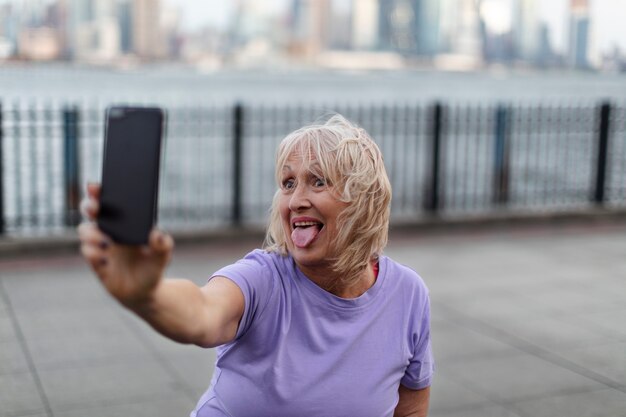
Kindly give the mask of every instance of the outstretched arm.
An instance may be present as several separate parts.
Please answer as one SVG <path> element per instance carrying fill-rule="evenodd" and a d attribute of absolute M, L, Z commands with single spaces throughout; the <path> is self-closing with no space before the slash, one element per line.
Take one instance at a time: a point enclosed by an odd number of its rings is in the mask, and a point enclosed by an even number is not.
<path fill-rule="evenodd" d="M 195 344 L 204 347 L 214 347 L 234 340 L 244 309 L 244 300 L 242 292 L 236 284 L 224 277 L 214 277 L 204 287 L 200 288 L 190 281 L 183 279 L 169 279 L 161 280 L 149 301 L 131 307 L 139 316 L 143 318 L 160 333 L 178 342 Z"/>
<path fill-rule="evenodd" d="M 128 246 L 116 244 L 92 222 L 80 224 L 79 231 L 82 254 L 109 293 L 126 307 L 137 314 L 163 335 L 181 343 L 191 343 L 206 347 L 216 346 L 233 340 L 244 310 L 244 300 L 242 292 L 236 284 L 224 277 L 216 277 L 201 288 L 189 280 L 181 279 L 164 279 L 163 274 L 173 252 L 174 240 L 168 235 L 156 230 L 151 231 L 148 246 Z M 91 183 L 88 187 L 88 198 L 83 204 L 83 212 L 92 220 L 98 216 L 100 186 Z"/>

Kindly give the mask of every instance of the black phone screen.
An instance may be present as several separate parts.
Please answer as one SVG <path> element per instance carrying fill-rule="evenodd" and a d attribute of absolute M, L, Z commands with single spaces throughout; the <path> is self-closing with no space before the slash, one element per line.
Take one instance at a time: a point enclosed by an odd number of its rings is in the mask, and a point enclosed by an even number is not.
<path fill-rule="evenodd" d="M 158 108 L 124 107 L 112 107 L 107 110 L 107 114 L 100 201 L 100 208 L 97 221 L 99 228 L 112 238 L 117 243 L 136 245 L 147 244 L 149 234 L 157 219 L 157 211 L 160 155 L 164 121 L 164 111 Z"/>

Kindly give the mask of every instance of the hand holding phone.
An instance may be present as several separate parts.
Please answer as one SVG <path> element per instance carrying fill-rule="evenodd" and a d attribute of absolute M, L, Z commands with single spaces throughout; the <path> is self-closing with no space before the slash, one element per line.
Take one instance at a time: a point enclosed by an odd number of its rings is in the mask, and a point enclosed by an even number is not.
<path fill-rule="evenodd" d="M 168 235 L 156 229 L 150 231 L 148 246 L 122 245 L 115 244 L 95 223 L 85 222 L 78 227 L 78 233 L 81 244 L 81 253 L 110 294 L 124 305 L 130 308 L 141 306 L 145 301 L 150 299 L 154 291 L 162 279 L 166 267 L 169 262 L 174 245 L 173 239 Z M 89 183 L 87 187 L 87 195 L 81 205 L 81 209 L 86 218 L 92 220 L 98 217 L 101 186 L 96 183 Z"/>
<path fill-rule="evenodd" d="M 163 109 L 144 107 L 116 107 L 107 108 L 104 152 L 100 199 L 100 207 L 97 219 L 98 227 L 117 243 L 131 245 L 147 245 L 149 235 L 157 220 L 159 172 L 162 138 L 164 130 L 165 117 Z"/>

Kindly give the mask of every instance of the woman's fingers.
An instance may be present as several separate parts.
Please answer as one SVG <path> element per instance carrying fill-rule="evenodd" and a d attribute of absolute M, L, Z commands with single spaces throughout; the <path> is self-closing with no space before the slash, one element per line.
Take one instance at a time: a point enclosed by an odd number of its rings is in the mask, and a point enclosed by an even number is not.
<path fill-rule="evenodd" d="M 91 221 L 95 220 L 97 217 L 99 209 L 99 204 L 97 200 L 86 198 L 81 201 L 80 208 L 81 213 L 83 217 Z"/>
<path fill-rule="evenodd" d="M 91 182 L 87 183 L 87 192 L 88 196 L 94 199 L 98 200 L 100 196 L 100 193 L 101 187 L 99 183 L 98 183 Z"/>
<path fill-rule="evenodd" d="M 94 269 L 98 269 L 106 265 L 109 252 L 112 245 L 110 238 L 100 231 L 95 224 L 89 223 L 82 223 L 78 228 L 78 232 L 81 245 L 81 253 L 88 262 Z"/>
<path fill-rule="evenodd" d="M 78 227 L 78 235 L 81 243 L 86 244 L 101 246 L 110 246 L 112 243 L 111 239 L 104 233 L 93 223 L 89 223 L 83 222 Z"/>
<path fill-rule="evenodd" d="M 172 237 L 168 234 L 164 232 L 157 229 L 153 229 L 150 234 L 149 239 L 149 246 L 152 251 L 158 254 L 169 254 L 173 249 L 174 245 L 174 241 Z"/>
<path fill-rule="evenodd" d="M 174 247 L 174 240 L 170 235 L 157 229 L 153 229 L 150 234 L 147 246 L 142 247 L 142 251 L 145 256 L 152 256 L 159 261 L 161 267 L 165 267 L 169 261 Z"/>
<path fill-rule="evenodd" d="M 80 206 L 80 210 L 85 219 L 92 221 L 96 219 L 99 211 L 99 207 L 100 185 L 96 183 L 87 183 L 87 195 L 81 202 Z"/>
<path fill-rule="evenodd" d="M 77 227 L 81 245 L 80 249 L 83 256 L 110 294 L 119 301 L 128 306 L 144 302 L 157 285 L 170 258 L 173 246 L 173 240 L 169 235 L 154 229 L 150 235 L 148 244 L 143 246 L 122 245 L 114 243 L 108 235 L 101 231 L 94 222 L 86 222 Z"/>
<path fill-rule="evenodd" d="M 108 257 L 107 250 L 99 246 L 88 244 L 81 244 L 81 252 L 83 256 L 90 265 L 97 271 L 104 267 L 108 264 Z"/>

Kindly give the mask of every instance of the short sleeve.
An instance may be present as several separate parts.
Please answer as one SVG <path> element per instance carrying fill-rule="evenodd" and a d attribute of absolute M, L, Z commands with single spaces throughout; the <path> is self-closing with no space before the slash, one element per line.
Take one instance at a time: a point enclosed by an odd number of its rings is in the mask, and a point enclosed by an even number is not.
<path fill-rule="evenodd" d="M 430 321 L 430 302 L 426 294 L 423 308 L 420 317 L 416 319 L 417 329 L 413 334 L 413 355 L 402 379 L 401 384 L 410 389 L 417 390 L 425 388 L 431 385 L 432 376 L 434 372 L 434 362 L 431 344 Z"/>
<path fill-rule="evenodd" d="M 233 264 L 224 267 L 214 273 L 209 280 L 217 276 L 222 276 L 227 278 L 234 282 L 241 290 L 243 294 L 245 302 L 244 312 L 237 331 L 236 338 L 237 339 L 244 335 L 253 323 L 256 317 L 260 315 L 268 303 L 274 286 L 271 271 L 264 257 L 268 255 L 263 251 L 255 250 L 242 259 Z"/>

